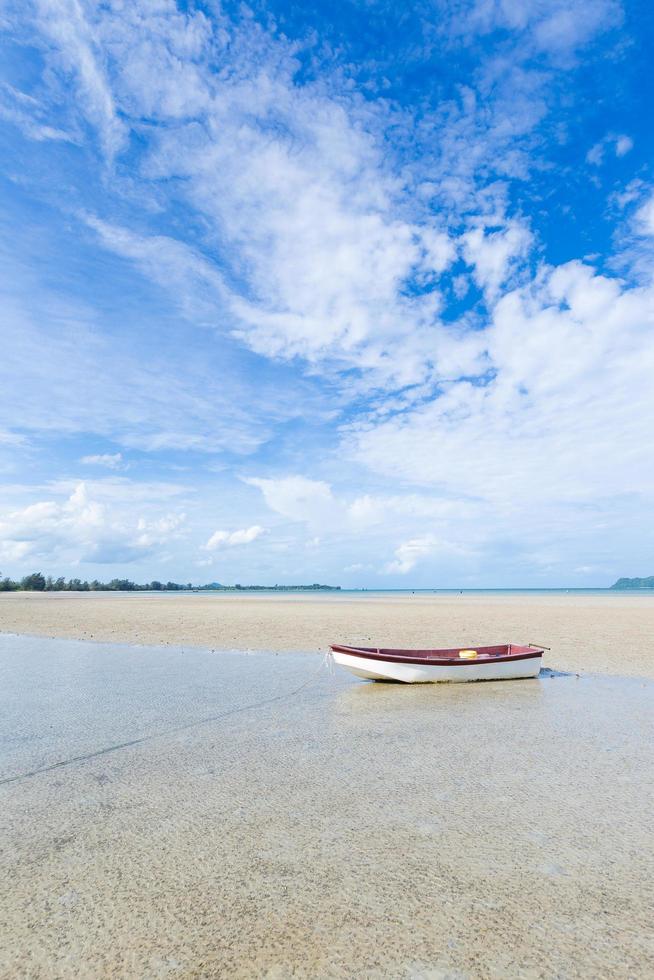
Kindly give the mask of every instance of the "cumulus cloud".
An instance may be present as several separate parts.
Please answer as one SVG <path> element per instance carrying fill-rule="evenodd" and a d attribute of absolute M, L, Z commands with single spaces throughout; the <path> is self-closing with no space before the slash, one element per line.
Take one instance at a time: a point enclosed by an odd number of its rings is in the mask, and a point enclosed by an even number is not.
<path fill-rule="evenodd" d="M 473 267 L 473 276 L 478 285 L 484 289 L 490 299 L 494 299 L 498 295 L 500 288 L 510 275 L 512 270 L 527 254 L 533 239 L 528 229 L 520 221 L 512 220 L 499 230 L 489 231 L 481 227 L 473 228 L 462 236 L 463 255 L 467 263 Z"/>
<path fill-rule="evenodd" d="M 298 475 L 289 475 L 277 478 L 246 478 L 244 482 L 256 487 L 262 492 L 266 503 L 271 510 L 289 520 L 328 530 L 343 529 L 360 530 L 377 527 L 395 518 L 445 520 L 473 513 L 475 501 L 410 493 L 390 495 L 366 494 L 351 496 L 335 493 L 332 486 L 324 481 L 314 480 Z"/>
<path fill-rule="evenodd" d="M 405 479 L 445 494 L 475 496 L 498 536 L 523 539 L 552 526 L 565 538 L 565 527 L 574 527 L 579 539 L 601 524 L 603 541 L 618 531 L 627 493 L 633 508 L 645 514 L 654 486 L 654 468 L 649 427 L 654 411 L 654 390 L 651 384 L 654 361 L 651 333 L 654 323 L 654 291 L 645 287 L 629 287 L 615 279 L 599 275 L 579 261 L 543 271 L 535 283 L 509 292 L 498 301 L 486 339 L 490 370 L 482 379 L 460 379 L 444 386 L 439 397 L 387 420 L 362 427 L 347 438 L 352 460 L 390 478 L 400 470 Z"/>
<path fill-rule="evenodd" d="M 322 481 L 314 480 L 298 475 L 291 475 L 275 479 L 265 478 L 245 478 L 244 482 L 259 489 L 263 494 L 266 504 L 275 512 L 293 521 L 301 521 L 318 528 L 326 524 L 332 526 L 341 518 L 342 506 L 334 497 L 330 485 Z"/>
<path fill-rule="evenodd" d="M 230 548 L 251 543 L 265 533 L 265 529 L 257 524 L 246 528 L 230 531 L 218 530 L 214 532 L 204 546 L 204 549 L 208 551 L 215 551 L 226 547 Z"/>
<path fill-rule="evenodd" d="M 394 574 L 405 575 L 413 571 L 417 564 L 426 558 L 438 555 L 460 555 L 465 553 L 465 549 L 450 542 L 445 541 L 432 534 L 429 534 L 413 538 L 401 543 L 395 550 L 395 559 L 387 563 L 383 569 L 386 574 Z"/>
<path fill-rule="evenodd" d="M 0 559 L 14 563 L 23 563 L 29 559 L 58 562 L 126 563 L 148 556 L 180 534 L 185 520 L 184 513 L 167 514 L 158 518 L 137 517 L 123 508 L 94 499 L 84 483 L 79 483 L 68 497 L 38 501 L 23 508 L 0 515 Z"/>
<path fill-rule="evenodd" d="M 471 497 L 448 497 L 439 493 L 423 494 L 410 493 L 389 495 L 336 493 L 330 484 L 297 476 L 288 476 L 275 479 L 251 479 L 246 481 L 261 490 L 269 508 L 293 524 L 303 524 L 311 531 L 319 528 L 324 537 L 306 542 L 312 548 L 318 539 L 322 548 L 335 538 L 348 540 L 350 548 L 363 551 L 373 562 L 354 562 L 344 569 L 349 572 L 364 570 L 406 575 L 424 556 L 439 559 L 473 555 L 474 548 L 468 539 L 470 531 L 457 530 L 464 540 L 457 542 L 446 539 L 454 523 L 458 525 L 479 516 L 480 503 Z M 392 549 L 395 556 L 393 560 L 387 560 Z M 412 533 L 407 541 L 401 538 Z M 432 530 L 425 535 L 424 527 Z"/>

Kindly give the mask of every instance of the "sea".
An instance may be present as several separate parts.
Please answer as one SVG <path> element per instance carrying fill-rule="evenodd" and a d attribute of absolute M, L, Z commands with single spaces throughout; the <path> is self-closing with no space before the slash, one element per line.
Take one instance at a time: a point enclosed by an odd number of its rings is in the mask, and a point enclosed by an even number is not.
<path fill-rule="evenodd" d="M 286 588 L 282 589 L 266 588 L 231 590 L 209 590 L 205 589 L 189 590 L 212 594 L 287 594 L 330 595 L 335 593 L 339 595 L 367 596 L 386 595 L 486 595 L 490 596 L 501 595 L 545 595 L 560 596 L 568 594 L 573 595 L 605 596 L 644 595 L 654 596 L 654 588 L 631 589 L 592 588 L 544 588 L 487 588 L 389 589 L 377 589 L 373 588 L 320 590 L 298 589 Z M 181 594 L 172 591 L 172 595 Z"/>

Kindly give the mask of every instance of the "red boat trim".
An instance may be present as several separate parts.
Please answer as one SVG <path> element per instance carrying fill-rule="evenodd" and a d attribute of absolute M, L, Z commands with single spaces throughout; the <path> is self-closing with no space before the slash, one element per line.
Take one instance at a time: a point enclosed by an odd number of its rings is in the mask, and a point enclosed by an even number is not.
<path fill-rule="evenodd" d="M 425 651 L 397 650 L 370 648 L 355 648 L 338 645 L 331 645 L 331 650 L 363 659 L 422 665 L 447 666 L 464 666 L 509 662 L 542 657 L 543 651 L 539 649 L 509 645 L 503 647 L 477 648 L 479 657 L 468 659 L 458 657 L 458 650 Z M 443 654 L 455 652 L 457 656 L 443 656 Z M 515 652 L 508 653 L 512 646 Z M 505 649 L 507 652 L 494 652 Z"/>

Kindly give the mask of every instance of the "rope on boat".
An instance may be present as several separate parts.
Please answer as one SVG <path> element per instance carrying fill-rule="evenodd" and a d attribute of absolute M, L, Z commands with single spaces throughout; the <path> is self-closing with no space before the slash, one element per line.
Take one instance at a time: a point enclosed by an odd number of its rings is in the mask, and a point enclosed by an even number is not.
<path fill-rule="evenodd" d="M 255 702 L 233 708 L 215 715 L 203 718 L 148 735 L 126 741 L 91 752 L 66 759 L 22 773 L 0 779 L 0 786 L 25 780 L 38 775 L 64 768 L 77 762 L 88 761 L 127 748 L 139 745 L 164 737 L 227 718 L 234 715 L 259 708 L 295 696 L 312 684 L 323 669 L 327 668 L 330 675 L 334 674 L 333 654 L 328 650 L 323 656 L 317 669 L 300 685 L 292 690 Z"/>

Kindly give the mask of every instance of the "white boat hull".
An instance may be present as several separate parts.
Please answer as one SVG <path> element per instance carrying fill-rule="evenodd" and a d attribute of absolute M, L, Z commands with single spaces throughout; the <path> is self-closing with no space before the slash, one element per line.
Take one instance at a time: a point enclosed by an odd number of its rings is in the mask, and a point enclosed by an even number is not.
<path fill-rule="evenodd" d="M 478 660 L 452 665 L 438 665 L 388 661 L 357 656 L 334 650 L 333 655 L 335 662 L 357 676 L 371 680 L 396 681 L 405 683 L 462 682 L 532 678 L 539 674 L 542 663 L 542 656 L 506 661 Z"/>

